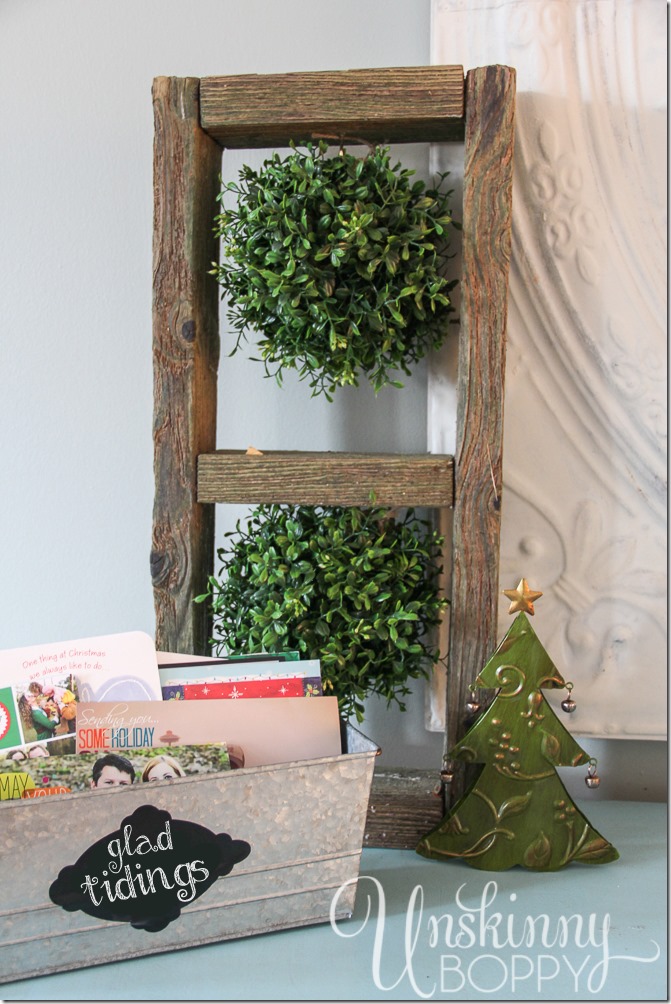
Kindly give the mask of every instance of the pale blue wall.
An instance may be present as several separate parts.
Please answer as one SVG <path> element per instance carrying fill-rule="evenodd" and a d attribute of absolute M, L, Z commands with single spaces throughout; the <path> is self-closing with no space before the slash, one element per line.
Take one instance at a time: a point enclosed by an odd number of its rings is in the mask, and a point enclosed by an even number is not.
<path fill-rule="evenodd" d="M 182 76 L 427 64 L 431 53 L 429 0 L 281 0 L 5 0 L 0 7 L 0 90 L 4 96 L 0 127 L 4 154 L 0 163 L 0 284 L 3 308 L 0 411 L 2 552 L 0 648 L 134 629 L 154 631 L 154 614 L 148 562 L 153 494 L 151 416 L 152 77 L 159 75 Z M 310 400 L 307 387 L 289 382 L 281 393 L 240 356 L 222 371 L 219 446 L 425 450 L 426 378 L 422 366 L 402 393 L 388 392 L 375 401 L 368 391 L 346 393 L 332 406 Z M 423 688 L 403 719 L 372 703 L 365 730 L 384 747 L 387 762 L 439 767 L 442 738 L 423 729 Z M 623 797 L 664 797 L 657 779 L 666 767 L 661 744 L 609 743 L 616 770 L 609 793 Z M 426 149 L 413 146 L 404 156 L 425 173 Z"/>

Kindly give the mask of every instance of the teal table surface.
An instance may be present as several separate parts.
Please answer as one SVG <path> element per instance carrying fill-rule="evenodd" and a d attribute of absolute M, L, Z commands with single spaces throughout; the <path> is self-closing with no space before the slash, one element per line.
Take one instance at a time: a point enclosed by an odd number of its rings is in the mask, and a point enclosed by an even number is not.
<path fill-rule="evenodd" d="M 434 863 L 408 851 L 367 849 L 363 852 L 354 914 L 349 920 L 284 931 L 1 985 L 2 1000 L 222 1000 L 226 1001 L 377 1000 L 667 1000 L 667 805 L 653 803 L 585 801 L 580 806 L 593 824 L 620 850 L 620 860 L 600 866 L 575 864 L 555 873 L 533 873 L 517 868 L 504 872 L 480 872 L 460 862 Z"/>

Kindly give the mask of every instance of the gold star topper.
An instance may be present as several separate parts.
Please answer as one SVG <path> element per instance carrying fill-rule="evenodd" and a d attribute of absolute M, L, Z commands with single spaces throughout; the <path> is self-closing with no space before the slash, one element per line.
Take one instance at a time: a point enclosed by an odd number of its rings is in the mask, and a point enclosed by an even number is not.
<path fill-rule="evenodd" d="M 534 616 L 534 608 L 533 603 L 543 595 L 543 592 L 530 590 L 528 584 L 527 580 L 522 578 L 515 590 L 503 590 L 504 595 L 512 601 L 508 613 L 524 612 Z"/>

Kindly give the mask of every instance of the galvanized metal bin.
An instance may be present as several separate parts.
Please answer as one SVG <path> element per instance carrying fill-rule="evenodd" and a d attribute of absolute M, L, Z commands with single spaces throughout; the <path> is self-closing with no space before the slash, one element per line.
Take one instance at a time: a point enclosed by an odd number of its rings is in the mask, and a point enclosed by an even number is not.
<path fill-rule="evenodd" d="M 344 883 L 350 883 L 338 898 L 336 917 L 348 917 L 353 909 L 372 774 L 378 747 L 350 726 L 343 730 L 343 753 L 338 756 L 237 770 L 221 774 L 182 778 L 156 785 L 141 785 L 0 803 L 0 983 L 286 928 L 328 921 L 333 896 Z M 68 912 L 50 901 L 49 889 L 61 869 L 74 863 L 94 842 L 117 830 L 122 820 L 147 803 L 168 811 L 173 819 L 186 820 L 250 843 L 250 855 L 215 883 L 163 930 L 153 934 L 115 921 L 101 921 L 82 912 Z"/>

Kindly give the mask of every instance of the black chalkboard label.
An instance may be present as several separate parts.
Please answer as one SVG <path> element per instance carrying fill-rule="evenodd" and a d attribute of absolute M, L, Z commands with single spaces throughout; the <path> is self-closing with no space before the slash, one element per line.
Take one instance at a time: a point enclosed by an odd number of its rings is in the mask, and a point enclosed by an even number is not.
<path fill-rule="evenodd" d="M 81 911 L 96 918 L 129 923 L 135 928 L 157 933 L 179 917 L 182 908 L 197 899 L 218 879 L 230 873 L 234 866 L 249 855 L 251 848 L 247 841 L 232 839 L 228 833 L 215 833 L 203 826 L 192 822 L 172 819 L 170 813 L 151 805 L 143 805 L 123 820 L 118 830 L 103 837 L 89 847 L 73 865 L 63 868 L 48 890 L 51 901 L 69 911 Z"/>

